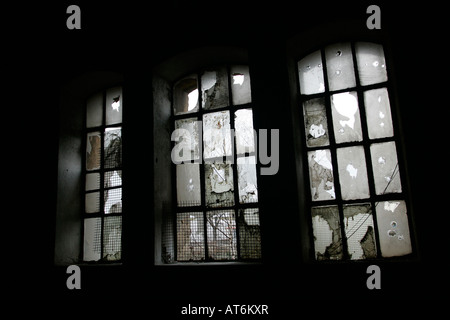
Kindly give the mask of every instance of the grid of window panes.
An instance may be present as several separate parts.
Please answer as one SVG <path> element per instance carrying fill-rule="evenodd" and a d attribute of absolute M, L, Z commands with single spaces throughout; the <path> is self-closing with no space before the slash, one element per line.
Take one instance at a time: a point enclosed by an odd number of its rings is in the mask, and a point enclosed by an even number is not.
<path fill-rule="evenodd" d="M 261 259 L 261 247 L 256 164 L 256 150 L 251 101 L 250 78 L 248 66 L 234 65 L 209 68 L 187 76 L 176 82 L 173 87 L 173 140 L 172 159 L 174 166 L 176 207 L 173 226 L 175 230 L 175 256 L 177 261 L 227 261 Z"/>
<path fill-rule="evenodd" d="M 85 128 L 86 132 L 85 173 L 85 195 L 83 239 L 83 261 L 116 261 L 121 260 L 122 218 L 122 120 L 123 100 L 121 87 L 114 87 L 91 96 L 87 101 L 86 108 L 86 123 Z"/>
<path fill-rule="evenodd" d="M 308 164 L 306 171 L 309 181 L 311 215 L 315 260 L 355 260 L 409 255 L 412 251 L 407 206 L 403 192 L 397 153 L 398 141 L 395 136 L 387 69 L 383 46 L 379 44 L 364 42 L 337 43 L 311 53 L 298 61 L 299 86 L 305 133 L 304 145 L 307 151 L 305 158 Z"/>

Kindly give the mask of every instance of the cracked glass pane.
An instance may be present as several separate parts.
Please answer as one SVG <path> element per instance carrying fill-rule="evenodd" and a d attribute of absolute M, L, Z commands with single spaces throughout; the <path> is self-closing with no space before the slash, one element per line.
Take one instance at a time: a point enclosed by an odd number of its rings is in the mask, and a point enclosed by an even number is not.
<path fill-rule="evenodd" d="M 104 168 L 114 168 L 121 167 L 122 163 L 122 146 L 121 127 L 114 127 L 112 128 L 106 128 L 104 136 Z"/>
<path fill-rule="evenodd" d="M 376 194 L 380 195 L 388 193 L 400 193 L 402 189 L 398 164 L 395 142 L 391 141 L 392 142 L 379 143 L 375 143 L 370 146 L 371 157 L 373 170 Z"/>
<path fill-rule="evenodd" d="M 88 173 L 90 174 L 86 174 L 85 186 L 85 190 L 87 191 L 96 190 L 100 188 L 100 174 L 98 173 Z"/>
<path fill-rule="evenodd" d="M 123 100 L 122 91 L 122 87 L 116 87 L 106 90 L 106 125 L 121 123 L 122 121 Z"/>
<path fill-rule="evenodd" d="M 239 190 L 239 199 L 240 203 L 253 203 L 258 202 L 258 194 L 256 172 L 256 159 L 254 155 L 249 157 L 238 157 L 237 160 L 238 182 Z"/>
<path fill-rule="evenodd" d="M 356 92 L 342 92 L 344 93 L 335 94 L 331 96 L 332 115 L 335 138 L 336 143 L 350 142 L 357 141 L 362 141 L 362 135 L 359 110 L 357 96 Z"/>
<path fill-rule="evenodd" d="M 175 131 L 173 137 L 175 140 L 175 146 L 173 150 L 177 151 L 172 153 L 173 160 L 178 162 L 185 161 L 197 160 L 200 158 L 199 143 L 199 132 L 201 129 L 198 125 L 199 123 L 197 118 L 187 118 L 189 119 L 176 120 L 175 123 Z"/>
<path fill-rule="evenodd" d="M 336 90 L 344 89 L 356 86 L 353 62 L 353 58 L 350 43 L 339 43 L 327 47 L 325 50 L 325 54 L 327 65 L 327 72 L 329 87 L 329 89 L 333 91 Z"/>
<path fill-rule="evenodd" d="M 383 49 L 382 45 L 377 44 L 373 43 L 361 42 L 357 42 L 355 46 L 359 77 L 361 85 L 367 85 L 374 84 L 382 82 L 387 81 L 386 63 Z"/>
<path fill-rule="evenodd" d="M 238 65 L 231 67 L 232 87 L 231 86 L 232 92 L 232 99 L 233 105 L 239 105 L 249 103 L 251 102 L 251 92 L 250 81 L 249 66 L 244 66 Z"/>
<path fill-rule="evenodd" d="M 205 164 L 205 195 L 206 205 L 209 207 L 221 207 L 234 205 L 233 175 L 233 171 L 231 163 L 213 163 L 211 164 Z"/>
<path fill-rule="evenodd" d="M 105 218 L 104 222 L 103 241 L 103 259 L 110 261 L 116 261 L 121 259 L 121 248 L 122 226 L 122 216 L 113 216 Z"/>
<path fill-rule="evenodd" d="M 382 256 L 385 257 L 400 256 L 412 253 L 411 241 L 410 236 L 408 221 L 406 203 L 402 200 L 395 201 L 383 201 L 376 204 L 376 210 L 377 224 L 380 241 L 380 248 Z"/>
<path fill-rule="evenodd" d="M 306 142 L 308 147 L 325 146 L 329 145 L 329 140 L 327 119 L 326 112 L 325 102 L 325 98 L 319 98 L 306 101 L 303 104 L 303 111 L 305 124 L 306 136 Z"/>
<path fill-rule="evenodd" d="M 222 67 L 216 69 L 204 71 L 201 77 L 202 106 L 202 108 L 207 109 L 213 109 L 218 108 L 225 107 L 229 105 L 228 87 L 228 73 L 226 67 Z"/>
<path fill-rule="evenodd" d="M 243 109 L 235 111 L 235 126 L 236 146 L 236 150 L 237 154 L 251 153 L 255 151 L 255 139 L 256 137 L 253 126 L 253 114 L 251 109 Z"/>
<path fill-rule="evenodd" d="M 103 110 L 102 106 L 103 104 L 103 94 L 101 93 L 97 93 L 99 94 L 94 95 L 87 100 L 86 126 L 88 128 L 90 128 L 103 125 L 102 124 Z"/>
<path fill-rule="evenodd" d="M 255 208 L 250 208 L 248 209 L 240 209 L 238 219 L 239 230 L 240 244 L 240 257 L 243 259 L 261 259 L 261 241 L 260 228 L 259 213 L 259 209 Z"/>
<path fill-rule="evenodd" d="M 325 91 L 323 69 L 321 54 L 319 50 L 307 56 L 298 62 L 298 66 L 300 85 L 300 90 L 302 94 L 311 94 L 320 93 Z"/>
<path fill-rule="evenodd" d="M 332 169 L 331 154 L 329 149 L 320 150 L 312 151 L 308 152 L 308 160 L 310 177 L 311 191 L 313 201 L 327 200 L 335 199 L 335 195 L 333 174 Z"/>
<path fill-rule="evenodd" d="M 237 258 L 236 224 L 235 218 L 235 214 L 233 210 L 225 210 L 221 211 L 211 211 L 207 212 L 207 228 L 208 250 L 208 255 L 211 260 L 236 260 Z"/>
<path fill-rule="evenodd" d="M 200 166 L 197 164 L 182 164 L 176 166 L 177 188 L 177 200 L 178 206 L 197 206 L 201 204 L 200 183 Z"/>
<path fill-rule="evenodd" d="M 115 187 L 123 185 L 122 184 L 122 170 L 116 170 L 114 171 L 106 171 L 104 174 L 104 187 L 107 188 Z"/>
<path fill-rule="evenodd" d="M 344 200 L 369 198 L 369 190 L 365 157 L 364 148 L 361 146 L 353 146 L 355 147 L 337 148 L 337 158 L 342 199 Z"/>
<path fill-rule="evenodd" d="M 315 256 L 317 260 L 338 260 L 342 259 L 343 255 L 341 231 L 340 227 L 338 207 L 336 206 L 323 206 L 321 207 L 312 207 L 312 220 L 314 239 Z"/>
<path fill-rule="evenodd" d="M 104 212 L 105 214 L 116 213 L 121 213 L 122 211 L 122 188 L 115 188 L 113 189 L 108 189 L 104 191 Z"/>
<path fill-rule="evenodd" d="M 93 132 L 87 134 L 86 157 L 86 170 L 90 171 L 91 170 L 95 170 L 100 168 L 101 148 L 101 136 L 100 132 Z"/>
<path fill-rule="evenodd" d="M 100 210 L 100 192 L 93 192 L 89 193 L 86 193 L 85 196 L 85 212 L 88 213 L 98 213 Z"/>
<path fill-rule="evenodd" d="M 345 231 L 346 239 L 347 239 L 348 253 L 351 260 L 367 259 L 376 258 L 377 254 L 373 220 L 371 208 L 371 204 L 358 204 L 354 205 L 344 205 L 343 207 Z"/>
<path fill-rule="evenodd" d="M 84 236 L 83 243 L 84 241 L 83 250 L 83 261 L 96 261 L 100 260 L 101 254 L 101 218 L 89 218 L 84 220 Z"/>
<path fill-rule="evenodd" d="M 203 150 L 205 159 L 227 156 L 232 156 L 232 146 L 230 124 L 230 111 L 222 111 L 220 112 L 209 113 L 203 115 L 203 140 L 204 146 Z"/>
<path fill-rule="evenodd" d="M 381 88 L 379 89 L 369 90 L 364 92 L 364 99 L 367 122 L 368 128 L 369 138 L 374 139 L 388 137 L 393 137 L 393 129 L 389 99 L 388 92 L 386 88 Z"/>
<path fill-rule="evenodd" d="M 204 230 L 204 220 L 202 212 L 186 212 L 177 214 L 177 261 L 200 261 L 205 259 Z"/>
<path fill-rule="evenodd" d="M 190 75 L 176 82 L 173 88 L 173 107 L 175 115 L 197 112 L 199 109 L 199 96 L 197 76 L 195 75 Z"/>

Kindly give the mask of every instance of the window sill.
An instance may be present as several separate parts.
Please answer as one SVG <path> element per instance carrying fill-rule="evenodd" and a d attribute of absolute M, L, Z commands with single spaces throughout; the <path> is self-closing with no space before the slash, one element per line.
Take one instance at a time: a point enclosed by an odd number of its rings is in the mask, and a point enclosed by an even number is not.
<path fill-rule="evenodd" d="M 155 264 L 156 267 L 184 267 L 184 266 L 188 267 L 197 266 L 203 267 L 214 266 L 212 267 L 221 266 L 257 266 L 262 265 L 264 264 L 260 261 L 251 262 L 237 261 L 229 261 L 231 262 L 223 261 L 220 261 L 216 262 L 178 262 L 163 264 Z"/>

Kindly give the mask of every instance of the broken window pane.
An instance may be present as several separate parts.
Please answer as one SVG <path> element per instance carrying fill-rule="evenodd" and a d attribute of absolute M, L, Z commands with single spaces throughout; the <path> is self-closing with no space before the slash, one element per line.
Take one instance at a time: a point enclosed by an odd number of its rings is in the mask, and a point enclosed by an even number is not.
<path fill-rule="evenodd" d="M 234 205 L 233 182 L 233 172 L 232 165 L 228 163 L 214 163 L 210 164 L 205 164 L 205 193 L 206 205 L 209 207 L 218 207 L 229 206 Z"/>
<path fill-rule="evenodd" d="M 237 260 L 236 227 L 235 214 L 233 210 L 225 210 L 223 211 L 211 211 L 207 212 L 207 228 L 208 250 L 208 255 L 211 260 Z"/>
<path fill-rule="evenodd" d="M 109 189 L 104 191 L 104 212 L 105 214 L 116 213 L 121 213 L 122 211 L 122 188 L 116 188 L 114 189 Z"/>
<path fill-rule="evenodd" d="M 106 171 L 104 174 L 104 187 L 107 188 L 115 187 L 123 185 L 122 184 L 122 170 L 116 170 L 114 171 Z"/>
<path fill-rule="evenodd" d="M 353 62 L 353 58 L 350 43 L 339 43 L 326 47 L 325 52 L 329 89 L 333 91 L 353 87 L 356 85 Z"/>
<path fill-rule="evenodd" d="M 312 207 L 312 220 L 314 239 L 315 256 L 317 260 L 338 260 L 342 259 L 343 255 L 341 232 L 340 227 L 338 207 L 336 206 L 323 206 L 321 207 Z"/>
<path fill-rule="evenodd" d="M 228 87 L 228 73 L 226 67 L 222 67 L 216 69 L 204 71 L 201 77 L 202 106 L 205 109 L 213 109 L 218 108 L 225 107 L 229 105 Z"/>
<path fill-rule="evenodd" d="M 323 92 L 325 91 L 324 81 L 322 60 L 320 51 L 317 51 L 307 56 L 298 62 L 298 66 L 300 85 L 300 90 L 302 94 L 313 94 Z"/>
<path fill-rule="evenodd" d="M 98 213 L 100 210 L 100 192 L 93 192 L 89 193 L 86 193 L 85 196 L 85 212 L 88 213 Z"/>
<path fill-rule="evenodd" d="M 100 260 L 101 254 L 101 218 L 90 218 L 88 219 L 84 219 L 84 230 L 83 261 L 96 261 Z"/>
<path fill-rule="evenodd" d="M 88 173 L 90 174 L 86 174 L 85 189 L 87 191 L 96 190 L 100 188 L 100 174 L 98 173 Z"/>
<path fill-rule="evenodd" d="M 312 151 L 308 152 L 308 159 L 310 178 L 312 200 L 315 201 L 335 199 L 335 195 L 333 174 L 332 169 L 331 154 L 329 149 L 320 150 Z"/>
<path fill-rule="evenodd" d="M 248 209 L 240 209 L 238 219 L 239 230 L 240 244 L 240 257 L 243 259 L 261 259 L 261 239 L 260 228 L 259 213 L 259 209 L 255 208 L 250 208 Z"/>
<path fill-rule="evenodd" d="M 363 42 L 356 42 L 356 55 L 358 67 L 359 78 L 361 85 L 367 85 L 374 84 L 382 82 L 387 81 L 386 63 L 383 49 L 382 45 L 377 44 L 373 43 Z"/>
<path fill-rule="evenodd" d="M 369 90 L 364 92 L 364 99 L 367 122 L 368 128 L 369 138 L 374 139 L 388 137 L 393 137 L 393 129 L 389 99 L 388 92 L 386 88 L 381 88 L 379 89 Z"/>
<path fill-rule="evenodd" d="M 375 143 L 370 146 L 372 164 L 374 176 L 376 194 L 379 195 L 389 193 L 398 193 L 402 191 L 402 189 L 398 164 L 395 142 L 391 141 L 392 142 L 379 143 Z"/>
<path fill-rule="evenodd" d="M 334 131 L 336 143 L 350 142 L 357 141 L 362 141 L 362 135 L 359 110 L 357 96 L 356 92 L 344 92 L 342 93 L 331 95 L 332 114 Z"/>
<path fill-rule="evenodd" d="M 204 234 L 204 221 L 202 212 L 186 212 L 177 214 L 177 261 L 199 261 L 205 259 Z"/>
<path fill-rule="evenodd" d="M 86 170 L 95 170 L 100 168 L 101 146 L 101 137 L 100 132 L 93 132 L 87 134 L 86 157 Z"/>
<path fill-rule="evenodd" d="M 236 146 L 236 150 L 237 154 L 251 153 L 255 151 L 255 143 L 256 135 L 254 131 L 253 124 L 253 114 L 251 109 L 242 109 L 235 112 L 235 126 Z"/>
<path fill-rule="evenodd" d="M 230 111 L 222 111 L 220 112 L 209 113 L 203 115 L 203 132 L 204 154 L 204 159 L 227 156 L 232 156 L 232 146 L 230 124 Z"/>
<path fill-rule="evenodd" d="M 371 204 L 359 204 L 355 205 L 343 205 L 345 232 L 347 242 L 349 258 L 355 260 L 376 258 L 377 254 L 373 220 L 371 208 Z"/>
<path fill-rule="evenodd" d="M 190 75 L 180 80 L 174 85 L 173 92 L 173 104 L 174 114 L 176 115 L 195 112 L 199 111 L 199 95 L 197 79 L 197 75 Z"/>
<path fill-rule="evenodd" d="M 86 128 L 90 128 L 103 125 L 102 124 L 103 112 L 103 95 L 100 91 L 100 93 L 94 95 L 87 100 L 86 126 Z"/>
<path fill-rule="evenodd" d="M 325 103 L 325 98 L 318 98 L 305 101 L 303 104 L 303 111 L 305 124 L 306 136 L 306 142 L 308 147 L 325 146 L 329 145 L 329 141 L 328 128 Z"/>
<path fill-rule="evenodd" d="M 258 202 L 258 196 L 256 172 L 256 156 L 251 156 L 249 157 L 238 157 L 237 160 L 238 180 L 239 192 L 239 199 L 240 203 L 253 203 Z"/>
<path fill-rule="evenodd" d="M 369 198 L 369 190 L 366 165 L 364 150 L 363 146 L 353 146 L 355 147 L 337 148 L 337 159 L 339 171 L 339 177 L 341 189 L 341 195 L 343 200 L 358 199 Z"/>
<path fill-rule="evenodd" d="M 121 248 L 122 226 L 122 216 L 113 216 L 105 218 L 104 222 L 103 241 L 103 259 L 110 261 L 116 261 L 121 259 Z"/>
<path fill-rule="evenodd" d="M 178 206 L 197 206 L 201 204 L 200 183 L 200 169 L 198 164 L 182 164 L 176 166 L 177 193 L 177 200 Z"/>
<path fill-rule="evenodd" d="M 114 168 L 121 167 L 122 163 L 122 146 L 121 127 L 116 127 L 114 128 L 106 128 L 104 138 L 104 168 Z"/>
<path fill-rule="evenodd" d="M 250 80 L 249 67 L 241 65 L 231 66 L 232 99 L 233 105 L 239 105 L 249 103 L 251 102 L 251 93 Z"/>
<path fill-rule="evenodd" d="M 408 221 L 406 203 L 402 200 L 395 201 L 383 201 L 376 204 L 376 210 L 377 224 L 380 240 L 380 248 L 382 256 L 385 257 L 400 256 L 412 253 L 411 241 L 410 236 Z"/>
<path fill-rule="evenodd" d="M 200 158 L 199 143 L 199 136 L 201 128 L 199 128 L 199 123 L 197 118 L 187 118 L 189 119 L 175 120 L 175 130 L 172 136 L 175 142 L 174 152 L 172 154 L 173 160 L 178 163 L 182 161 L 186 161 L 197 160 Z"/>
<path fill-rule="evenodd" d="M 121 123 L 122 121 L 123 100 L 122 91 L 122 87 L 114 87 L 106 91 L 106 125 Z"/>

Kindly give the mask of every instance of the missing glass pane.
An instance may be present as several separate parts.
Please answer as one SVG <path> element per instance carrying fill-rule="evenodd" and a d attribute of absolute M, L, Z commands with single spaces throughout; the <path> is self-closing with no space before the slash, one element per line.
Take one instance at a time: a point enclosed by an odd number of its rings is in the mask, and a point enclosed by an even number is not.
<path fill-rule="evenodd" d="M 209 207 L 221 207 L 234 205 L 234 199 L 233 172 L 232 165 L 228 163 L 214 163 L 212 164 L 205 164 L 205 191 L 206 205 Z"/>
<path fill-rule="evenodd" d="M 173 90 L 173 102 L 174 114 L 176 115 L 194 112 L 198 112 L 199 108 L 198 90 L 197 75 L 191 75 L 182 79 L 175 84 Z"/>
<path fill-rule="evenodd" d="M 208 255 L 211 260 L 237 260 L 236 231 L 235 213 L 231 210 L 225 210 L 223 211 L 211 211 L 207 212 L 207 228 L 208 250 Z"/>
<path fill-rule="evenodd" d="M 361 85 L 367 85 L 379 83 L 387 81 L 386 63 L 383 49 L 382 45 L 377 44 L 373 43 L 362 42 L 358 42 L 356 45 L 356 54 L 358 69 L 359 77 Z"/>
<path fill-rule="evenodd" d="M 325 50 L 325 53 L 327 65 L 327 72 L 329 87 L 331 91 L 349 88 L 356 85 L 354 70 L 352 53 L 350 43 L 339 43 L 327 47 Z"/>
<path fill-rule="evenodd" d="M 255 208 L 251 208 L 249 209 L 243 209 L 239 210 L 238 223 L 239 227 L 240 247 L 240 257 L 243 259 L 261 259 L 261 239 L 260 228 L 259 213 L 259 209 Z"/>
<path fill-rule="evenodd" d="M 105 129 L 104 140 L 104 168 L 116 168 L 122 166 L 122 144 L 121 127 L 115 127 L 113 128 L 109 128 Z"/>
<path fill-rule="evenodd" d="M 103 242 L 103 259 L 110 261 L 116 261 L 121 259 L 121 252 L 122 224 L 122 217 L 120 216 L 106 217 L 104 221 Z"/>
<path fill-rule="evenodd" d="M 198 206 L 201 204 L 200 181 L 200 165 L 196 164 L 182 164 L 176 166 L 177 195 L 177 200 L 178 206 Z"/>
<path fill-rule="evenodd" d="M 332 114 L 335 139 L 336 143 L 350 142 L 357 141 L 362 141 L 362 135 L 359 110 L 357 96 L 356 92 L 344 92 L 342 93 L 331 95 Z"/>
<path fill-rule="evenodd" d="M 342 243 L 338 207 L 336 206 L 325 206 L 321 207 L 312 207 L 312 220 L 314 239 L 315 256 L 317 260 L 338 260 L 342 259 L 343 255 Z"/>
<path fill-rule="evenodd" d="M 230 111 L 222 111 L 220 112 L 209 113 L 203 115 L 203 140 L 204 146 L 203 150 L 205 159 L 227 156 L 232 156 L 232 146 L 230 124 Z"/>
<path fill-rule="evenodd" d="M 258 202 L 258 194 L 256 172 L 256 156 L 251 156 L 249 157 L 241 157 L 237 158 L 238 181 L 239 191 L 239 199 L 240 203 L 254 203 Z"/>
<path fill-rule="evenodd" d="M 204 234 L 204 221 L 202 212 L 186 212 L 177 214 L 177 261 L 199 261 L 205 259 Z"/>
<path fill-rule="evenodd" d="M 308 152 L 308 159 L 310 178 L 312 200 L 315 201 L 335 199 L 334 181 L 333 176 L 330 150 L 326 149 L 324 150 L 320 150 L 312 151 Z"/>
<path fill-rule="evenodd" d="M 122 123 L 123 98 L 122 93 L 122 87 L 114 87 L 106 91 L 106 125 Z"/>
<path fill-rule="evenodd" d="M 100 132 L 93 132 L 87 134 L 86 157 L 86 170 L 96 170 L 100 168 L 101 148 L 101 137 Z"/>
<path fill-rule="evenodd" d="M 321 54 L 319 50 L 307 56 L 298 62 L 298 66 L 300 85 L 300 90 L 302 94 L 311 94 L 320 93 L 325 91 L 323 69 Z"/>
<path fill-rule="evenodd" d="M 229 105 L 228 83 L 228 73 L 226 67 L 211 70 L 207 70 L 202 74 L 201 79 L 202 105 L 203 109 L 213 109 L 218 108 L 225 107 Z"/>
<path fill-rule="evenodd" d="M 83 244 L 84 242 L 83 249 L 83 261 L 96 261 L 100 260 L 101 254 L 101 218 L 90 218 L 84 220 L 84 235 Z"/>
<path fill-rule="evenodd" d="M 329 141 L 328 128 L 325 103 L 325 98 L 319 98 L 306 101 L 303 104 L 303 110 L 305 125 L 306 142 L 308 147 L 325 146 L 329 145 Z"/>
<path fill-rule="evenodd" d="M 388 92 L 386 88 L 382 88 L 380 89 L 369 90 L 364 92 L 364 99 L 367 122 L 368 128 L 369 138 L 374 139 L 388 137 L 393 137 L 393 126 L 392 122 L 390 105 L 389 101 Z"/>
<path fill-rule="evenodd" d="M 380 195 L 388 193 L 400 193 L 402 189 L 398 164 L 395 142 L 391 141 L 392 142 L 378 143 L 373 143 L 370 147 L 376 194 Z"/>
<path fill-rule="evenodd" d="M 236 150 L 237 154 L 251 153 L 255 151 L 255 143 L 256 135 L 254 131 L 253 124 L 253 114 L 251 109 L 242 109 L 235 112 L 235 126 L 236 146 Z"/>
<path fill-rule="evenodd" d="M 200 158 L 199 143 L 199 131 L 202 128 L 199 128 L 197 118 L 188 118 L 188 119 L 175 120 L 175 129 L 177 129 L 174 133 L 172 138 L 176 141 L 174 150 L 177 150 L 172 155 L 177 163 L 184 161 L 187 162 L 194 160 L 198 160 Z"/>
<path fill-rule="evenodd" d="M 347 200 L 369 198 L 369 191 L 365 155 L 363 146 L 354 146 L 356 147 L 337 148 L 337 158 L 342 199 Z"/>
<path fill-rule="evenodd" d="M 249 103 L 251 102 L 251 92 L 250 81 L 249 66 L 244 66 L 239 65 L 239 66 L 231 66 L 232 85 L 231 90 L 232 88 L 232 97 L 233 105 L 239 105 Z"/>

